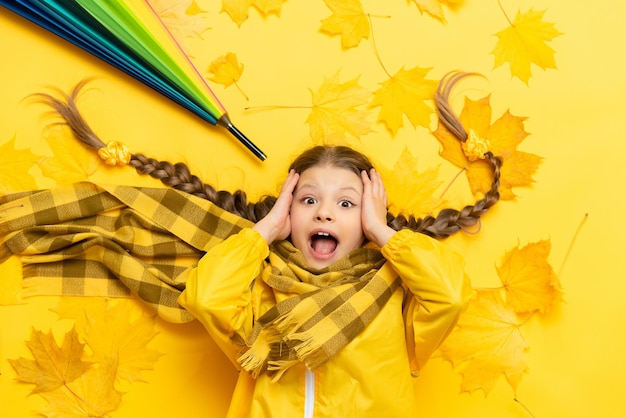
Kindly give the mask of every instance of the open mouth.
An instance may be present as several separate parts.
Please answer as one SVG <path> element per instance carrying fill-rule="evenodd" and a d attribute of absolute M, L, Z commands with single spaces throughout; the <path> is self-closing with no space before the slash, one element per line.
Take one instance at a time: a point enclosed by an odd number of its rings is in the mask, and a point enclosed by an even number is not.
<path fill-rule="evenodd" d="M 312 251 L 315 256 L 321 258 L 325 258 L 331 256 L 336 251 L 338 244 L 338 240 L 331 234 L 327 232 L 320 231 L 312 234 L 310 238 L 310 247 Z"/>

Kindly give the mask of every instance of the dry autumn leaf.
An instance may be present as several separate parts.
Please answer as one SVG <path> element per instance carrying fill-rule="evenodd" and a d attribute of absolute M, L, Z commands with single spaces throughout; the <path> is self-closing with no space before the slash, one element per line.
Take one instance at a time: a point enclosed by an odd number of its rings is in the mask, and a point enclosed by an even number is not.
<path fill-rule="evenodd" d="M 53 153 L 53 157 L 45 157 L 40 160 L 38 164 L 44 176 L 54 179 L 59 185 L 69 184 L 88 180 L 103 164 L 97 154 L 90 150 L 75 139 L 71 135 L 67 130 L 58 127 L 50 130 L 46 140 Z"/>
<path fill-rule="evenodd" d="M 543 240 L 538 242 L 529 244 L 521 248 L 517 247 L 506 253 L 501 266 L 497 267 L 497 272 L 503 284 L 507 297 L 507 301 L 517 313 L 528 313 L 536 311 L 543 313 L 549 311 L 556 303 L 561 301 L 561 288 L 558 278 L 547 260 L 551 246 L 549 240 Z"/>
<path fill-rule="evenodd" d="M 481 390 L 487 395 L 493 388 L 500 377 L 504 375 L 509 384 L 515 390 L 528 368 L 525 357 L 527 345 L 519 329 L 520 324 L 513 309 L 505 303 L 497 290 L 477 291 L 470 301 L 467 311 L 462 315 L 457 327 L 449 336 L 439 349 L 443 357 L 459 369 L 462 376 L 461 392 L 470 392 Z"/>
<path fill-rule="evenodd" d="M 379 170 L 385 182 L 387 193 L 389 197 L 389 209 L 391 213 L 397 214 L 402 213 L 406 215 L 414 215 L 418 217 L 431 213 L 434 208 L 440 203 L 435 193 L 442 183 L 438 178 L 439 171 L 438 168 L 429 169 L 421 172 L 417 172 L 418 161 L 406 147 L 391 171 L 381 166 Z"/>
<path fill-rule="evenodd" d="M 147 346 L 157 334 L 154 328 L 154 318 L 142 314 L 133 319 L 131 314 L 132 310 L 130 302 L 124 299 L 118 300 L 108 300 L 102 309 L 92 309 L 86 313 L 88 319 L 85 331 L 85 341 L 93 352 L 92 360 L 104 365 L 115 361 L 117 368 L 116 381 L 124 380 L 130 383 L 137 381 L 145 381 L 141 373 L 145 370 L 152 370 L 156 361 L 160 358 L 161 354 Z"/>
<path fill-rule="evenodd" d="M 249 17 L 249 8 L 254 7 L 265 17 L 271 14 L 279 14 L 282 8 L 282 4 L 287 0 L 222 0 L 222 11 L 228 14 L 231 19 L 240 27 Z"/>
<path fill-rule="evenodd" d="M 0 192 L 6 192 L 37 189 L 37 185 L 34 177 L 27 172 L 39 161 L 41 157 L 32 153 L 29 149 L 21 149 L 19 150 L 15 148 L 15 137 L 14 137 L 6 143 L 0 146 Z"/>
<path fill-rule="evenodd" d="M 442 5 L 439 0 L 413 0 L 416 5 L 417 5 L 418 9 L 421 13 L 426 13 L 430 15 L 440 21 L 445 22 L 444 14 Z"/>
<path fill-rule="evenodd" d="M 76 380 L 64 387 L 48 392 L 44 392 L 40 394 L 48 403 L 43 407 L 42 414 L 50 418 L 78 418 L 109 417 L 111 412 L 119 407 L 123 394 L 114 387 L 115 367 L 95 364 Z"/>
<path fill-rule="evenodd" d="M 152 370 L 155 363 L 160 357 L 160 353 L 147 347 L 156 335 L 154 327 L 154 318 L 147 316 L 141 306 L 137 306 L 136 301 L 124 298 L 116 299 L 86 298 L 72 298 L 62 299 L 55 311 L 61 319 L 71 319 L 76 321 L 76 328 L 93 353 L 89 359 L 98 364 L 109 364 L 114 360 L 116 373 L 115 380 L 119 385 L 121 379 L 131 383 L 135 381 L 145 381 L 140 372 L 146 370 Z"/>
<path fill-rule="evenodd" d="M 361 2 L 358 0 L 324 0 L 327 7 L 333 12 L 331 16 L 322 20 L 320 31 L 333 35 L 340 35 L 343 49 L 347 49 L 358 46 L 361 40 L 369 38 L 370 32 L 370 24 L 367 16 L 364 12 Z"/>
<path fill-rule="evenodd" d="M 59 347 L 51 333 L 46 333 L 32 329 L 31 338 L 26 344 L 33 356 L 34 360 L 23 358 L 9 360 L 18 375 L 17 380 L 21 382 L 36 384 L 31 393 L 49 392 L 66 385 L 78 378 L 90 367 L 91 363 L 83 361 L 84 344 L 79 341 L 77 331 L 73 328 L 66 334 L 61 346 Z"/>
<path fill-rule="evenodd" d="M 553 23 L 543 22 L 545 11 L 535 11 L 531 9 L 525 13 L 518 12 L 515 19 L 509 27 L 497 33 L 498 41 L 493 51 L 495 58 L 494 69 L 508 61 L 510 67 L 511 74 L 527 84 L 531 76 L 531 67 L 533 63 L 543 69 L 556 68 L 556 64 L 554 56 L 554 50 L 545 43 L 562 34 L 555 27 Z"/>
<path fill-rule="evenodd" d="M 413 127 L 421 126 L 426 127 L 430 126 L 431 117 L 434 111 L 427 103 L 432 100 L 437 84 L 436 80 L 429 80 L 425 77 L 430 70 L 417 67 L 407 70 L 401 69 L 393 76 L 381 84 L 380 88 L 375 92 L 370 107 L 380 106 L 378 121 L 384 123 L 394 137 L 403 125 L 403 115 L 407 116 Z"/>
<path fill-rule="evenodd" d="M 39 394 L 48 401 L 42 413 L 50 417 L 105 417 L 119 406 L 123 394 L 120 390 L 124 382 L 144 381 L 141 372 L 152 368 L 161 353 L 146 347 L 156 334 L 154 327 L 154 316 L 149 317 L 129 299 L 77 298 L 62 298 L 56 311 L 61 319 L 74 319 L 75 325 L 66 335 L 62 346 L 58 347 L 52 335 L 33 330 L 33 336 L 27 344 L 33 356 L 33 360 L 22 358 L 10 361 L 18 375 L 18 381 L 35 384 L 33 392 Z"/>
<path fill-rule="evenodd" d="M 185 44 L 185 38 L 201 38 L 202 33 L 208 29 L 203 15 L 207 13 L 199 7 L 198 3 L 194 0 L 150 0 L 150 3 L 172 35 L 185 49 L 188 49 Z"/>
<path fill-rule="evenodd" d="M 210 64 L 208 70 L 209 74 L 212 74 L 211 80 L 217 83 L 222 84 L 227 87 L 237 82 L 241 76 L 244 68 L 243 64 L 239 64 L 237 58 L 236 54 L 230 52 L 217 58 Z"/>
<path fill-rule="evenodd" d="M 236 54 L 229 52 L 214 60 L 208 67 L 208 73 L 212 75 L 209 79 L 214 82 L 224 85 L 226 87 L 230 86 L 234 84 L 246 99 L 248 99 L 247 95 L 241 89 L 237 83 L 242 75 L 244 69 L 244 65 L 239 63 Z"/>
<path fill-rule="evenodd" d="M 359 85 L 358 77 L 344 83 L 339 83 L 339 75 L 337 72 L 333 77 L 325 79 L 321 87 L 315 92 L 311 91 L 313 109 L 306 121 L 310 127 L 311 138 L 318 142 L 323 142 L 327 139 L 345 138 L 345 134 L 347 133 L 357 138 L 370 132 L 370 124 L 367 119 L 368 113 L 358 108 L 366 104 L 372 93 Z"/>
<path fill-rule="evenodd" d="M 490 150 L 494 155 L 502 157 L 503 163 L 501 170 L 500 187 L 500 200 L 511 200 L 515 198 L 512 188 L 532 185 L 532 176 L 536 171 L 541 161 L 540 156 L 516 150 L 518 146 L 528 135 L 524 128 L 524 118 L 513 116 L 508 110 L 492 124 L 491 122 L 492 112 L 489 95 L 482 99 L 475 101 L 466 97 L 464 107 L 459 118 L 465 128 L 468 132 L 473 131 L 481 138 L 490 142 Z M 439 155 L 461 168 L 465 167 L 471 190 L 473 194 L 485 193 L 490 188 L 493 176 L 490 166 L 483 160 L 470 161 L 463 151 L 461 143 L 446 127 L 439 123 L 434 135 L 444 148 Z"/>

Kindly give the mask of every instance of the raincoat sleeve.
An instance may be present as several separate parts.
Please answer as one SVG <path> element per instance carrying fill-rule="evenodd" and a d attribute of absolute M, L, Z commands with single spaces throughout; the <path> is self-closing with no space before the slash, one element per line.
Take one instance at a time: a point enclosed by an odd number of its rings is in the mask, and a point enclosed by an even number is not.
<path fill-rule="evenodd" d="M 404 287 L 409 290 L 404 305 L 404 315 L 407 343 L 412 373 L 417 376 L 424 365 L 434 352 L 453 329 L 469 300 L 471 288 L 469 281 L 464 271 L 464 262 L 461 256 L 442 243 L 423 234 L 407 230 L 401 230 L 394 234 L 388 243 L 381 248 L 382 253 L 395 271 L 402 279 Z"/>
<path fill-rule="evenodd" d="M 240 366 L 236 360 L 240 353 L 240 348 L 232 342 L 231 337 L 236 334 L 241 337 L 247 336 L 252 328 L 253 320 L 252 286 L 255 279 L 259 277 L 264 266 L 264 260 L 269 254 L 268 246 L 259 233 L 251 229 L 244 229 L 210 249 L 202 258 L 195 269 L 189 273 L 185 289 L 179 297 L 178 302 L 200 321 L 216 343 L 239 370 Z"/>

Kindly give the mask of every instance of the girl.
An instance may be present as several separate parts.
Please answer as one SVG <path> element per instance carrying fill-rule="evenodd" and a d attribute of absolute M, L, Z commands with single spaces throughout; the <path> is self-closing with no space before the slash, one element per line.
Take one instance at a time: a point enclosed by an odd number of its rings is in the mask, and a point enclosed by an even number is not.
<path fill-rule="evenodd" d="M 179 302 L 200 320 L 213 338 L 236 366 L 242 368 L 229 415 L 233 417 L 401 417 L 418 416 L 411 374 L 416 375 L 433 352 L 455 325 L 469 294 L 469 284 L 464 275 L 462 259 L 438 241 L 409 229 L 396 231 L 386 224 L 386 195 L 380 176 L 364 156 L 344 147 L 316 147 L 302 154 L 294 163 L 272 210 L 251 228 L 245 229 L 208 251 L 188 280 Z"/>
<path fill-rule="evenodd" d="M 173 165 L 134 154 L 128 156 L 129 164 L 175 188 L 211 201 L 217 206 L 252 222 L 230 229 L 222 241 L 210 247 L 186 277 L 177 301 L 203 325 L 240 372 L 228 417 L 406 417 L 419 415 L 411 377 L 418 375 L 425 363 L 454 327 L 466 303 L 470 289 L 461 257 L 437 240 L 477 223 L 481 215 L 498 200 L 500 159 L 487 152 L 482 155 L 495 171 L 492 187 L 483 199 L 459 211 L 447 208 L 436 217 L 417 218 L 388 215 L 386 193 L 381 177 L 364 155 L 343 146 L 316 146 L 295 159 L 278 197 L 267 197 L 256 203 L 247 202 L 244 192 L 219 192 L 192 176 L 184 164 Z M 105 146 L 81 118 L 74 101 L 80 86 L 63 102 L 47 95 L 40 96 L 58 111 L 79 139 L 105 154 L 125 158 L 126 153 Z M 469 137 L 447 103 L 452 88 L 466 73 L 455 73 L 443 79 L 435 98 L 441 122 L 463 142 Z"/>

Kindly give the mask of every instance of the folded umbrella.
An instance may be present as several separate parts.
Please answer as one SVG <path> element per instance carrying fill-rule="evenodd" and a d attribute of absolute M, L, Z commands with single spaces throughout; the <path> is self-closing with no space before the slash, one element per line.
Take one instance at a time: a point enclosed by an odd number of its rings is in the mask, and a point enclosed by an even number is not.
<path fill-rule="evenodd" d="M 154 10 L 148 1 L 80 0 L 44 0 L 32 1 L 18 0 L 12 1 L 0 0 L 0 5 L 37 24 L 137 79 L 212 124 L 223 126 L 255 155 L 259 160 L 266 160 L 266 155 L 240 131 L 232 124 L 224 107 Z"/>

